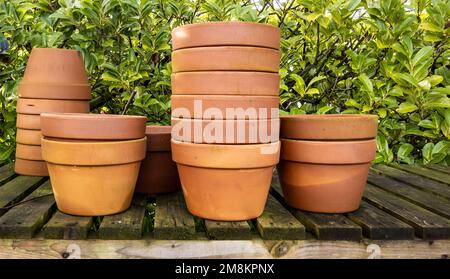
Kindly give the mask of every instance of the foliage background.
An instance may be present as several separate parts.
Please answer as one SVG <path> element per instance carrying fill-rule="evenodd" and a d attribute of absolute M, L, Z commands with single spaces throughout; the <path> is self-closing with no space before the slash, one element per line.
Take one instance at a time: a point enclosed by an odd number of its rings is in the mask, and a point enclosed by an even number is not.
<path fill-rule="evenodd" d="M 413 0 L 409 1 L 391 0 L 376 1 L 352 0 L 348 1 L 304 0 L 248 0 L 244 1 L 222 0 L 41 0 L 28 1 L 18 0 L 0 0 L 0 53 L 0 99 L 1 104 L 0 125 L 0 161 L 14 158 L 15 132 L 15 107 L 17 96 L 17 88 L 32 47 L 54 47 L 78 49 L 83 53 L 98 112 L 121 113 L 135 91 L 128 113 L 146 115 L 151 123 L 170 124 L 170 94 L 171 54 L 170 31 L 177 26 L 194 22 L 226 20 L 237 20 L 263 22 L 279 26 L 282 32 L 282 51 L 280 95 L 282 114 L 317 113 L 376 113 L 380 119 L 377 141 L 378 149 L 376 162 L 435 163 L 450 165 L 450 38 L 450 5 L 448 0 Z"/>

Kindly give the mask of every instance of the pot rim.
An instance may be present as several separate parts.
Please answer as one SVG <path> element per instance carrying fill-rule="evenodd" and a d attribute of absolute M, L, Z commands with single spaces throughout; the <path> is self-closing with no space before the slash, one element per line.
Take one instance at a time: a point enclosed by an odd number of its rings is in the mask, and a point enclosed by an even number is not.
<path fill-rule="evenodd" d="M 298 115 L 290 115 L 280 116 L 281 120 L 285 119 L 292 120 L 300 120 L 298 121 L 305 120 L 312 120 L 333 121 L 341 121 L 345 120 L 346 121 L 350 119 L 375 119 L 379 120 L 377 115 L 369 114 L 300 114 Z"/>
<path fill-rule="evenodd" d="M 90 89 L 90 84 L 86 83 L 73 83 L 55 82 L 30 82 L 22 81 L 20 82 L 19 83 L 19 87 L 22 86 L 53 86 L 76 87 L 89 87 Z"/>
<path fill-rule="evenodd" d="M 172 125 L 147 125 L 146 128 L 145 134 L 148 135 L 158 135 L 171 134 Z"/>
<path fill-rule="evenodd" d="M 276 30 L 280 29 L 274 25 L 263 23 L 256 22 L 236 21 L 214 21 L 212 22 L 200 22 L 188 24 L 180 26 L 177 27 L 172 30 L 172 32 L 178 30 L 188 28 L 195 28 L 200 26 L 217 25 L 217 26 L 224 25 L 247 25 L 252 26 L 250 25 L 257 26 L 263 26 L 272 28 Z"/>
<path fill-rule="evenodd" d="M 266 47 L 256 46 L 252 46 L 230 45 L 224 45 L 216 46 L 218 45 L 214 45 L 212 46 L 203 46 L 187 48 L 183 48 L 174 50 L 173 53 L 176 52 L 199 52 L 201 53 L 208 49 L 215 50 L 223 51 L 234 50 L 240 50 L 251 51 L 256 49 L 259 50 L 278 53 L 278 55 L 282 55 L 281 54 L 280 50 Z M 213 70 L 197 70 L 194 72 L 202 72 L 211 71 Z M 191 71 L 180 71 L 178 72 L 174 72 L 172 73 L 193 72 Z M 229 71 L 227 70 L 216 70 L 219 71 Z M 247 71 L 250 72 L 259 72 L 257 71 Z M 270 73 L 278 73 L 276 72 L 267 72 Z M 235 70 L 238 71 L 245 71 L 243 70 Z"/>
<path fill-rule="evenodd" d="M 93 117 L 101 118 L 102 119 L 110 119 L 108 118 L 115 119 L 121 118 L 123 119 L 127 118 L 128 119 L 148 119 L 144 116 L 130 115 L 107 114 L 85 113 L 53 113 L 45 112 L 40 114 L 41 116 L 55 118 L 61 118 L 65 119 L 70 118 L 75 120 L 78 119 L 93 119 Z"/>

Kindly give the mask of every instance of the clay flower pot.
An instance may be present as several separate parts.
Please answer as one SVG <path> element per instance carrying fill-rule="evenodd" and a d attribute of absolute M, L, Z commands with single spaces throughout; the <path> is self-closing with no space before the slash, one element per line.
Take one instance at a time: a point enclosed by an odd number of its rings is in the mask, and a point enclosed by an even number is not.
<path fill-rule="evenodd" d="M 42 134 L 40 130 L 39 130 L 18 129 L 17 128 L 16 135 L 16 142 L 22 144 L 30 145 L 34 145 L 38 146 L 41 145 L 41 140 Z"/>
<path fill-rule="evenodd" d="M 18 158 L 28 160 L 43 161 L 41 153 L 41 149 L 40 146 L 36 145 L 29 145 L 17 143 L 16 148 L 16 158 Z"/>
<path fill-rule="evenodd" d="M 185 143 L 172 140 L 172 153 L 173 159 L 177 164 L 184 195 L 188 209 L 192 214 L 208 219 L 230 221 L 246 220 L 258 217 L 263 211 L 270 186 L 273 168 L 279 160 L 279 142 L 269 144 L 239 145 L 201 144 Z"/>
<path fill-rule="evenodd" d="M 136 187 L 135 192 L 150 194 L 156 194 L 172 192 L 176 191 L 180 189 L 180 185 L 178 173 L 176 165 L 172 160 L 171 147 L 171 126 L 147 126 L 146 130 L 147 142 L 147 156 L 142 162 Z"/>
<path fill-rule="evenodd" d="M 211 71 L 209 72 L 189 72 L 175 73 L 171 75 L 172 90 L 172 94 L 177 95 L 244 95 L 267 96 L 278 96 L 279 92 L 279 85 L 280 79 L 278 74 L 274 73 L 257 72 L 221 71 Z"/>
<path fill-rule="evenodd" d="M 280 31 L 277 27 L 266 24 L 232 21 L 234 22 L 212 22 L 192 24 L 175 28 L 172 32 L 172 42 L 174 50 L 185 48 L 208 46 L 223 46 L 228 45 L 233 46 L 237 45 L 248 46 L 256 46 L 279 49 L 280 45 Z"/>
<path fill-rule="evenodd" d="M 19 97 L 24 98 L 39 99 L 80 100 L 91 100 L 91 89 L 89 84 L 64 84 L 42 83 L 27 83 L 21 82 L 18 89 Z"/>
<path fill-rule="evenodd" d="M 19 98 L 17 102 L 16 111 L 21 114 L 39 114 L 47 112 L 58 113 L 66 113 L 70 112 L 77 113 L 89 113 L 90 109 L 89 101 L 73 100 L 61 100 L 39 99 L 33 99 Z"/>
<path fill-rule="evenodd" d="M 40 122 L 40 115 L 22 114 L 17 114 L 16 122 L 16 126 L 17 128 L 33 130 L 40 130 L 41 127 Z"/>
<path fill-rule="evenodd" d="M 176 118 L 212 119 L 263 119 L 278 118 L 278 114 L 279 98 L 274 96 L 249 96 L 215 95 L 172 95 L 171 98 L 172 116 Z M 210 117 L 205 114 L 209 111 L 213 117 Z M 227 110 L 231 110 L 231 114 L 227 115 Z M 265 116 L 259 113 L 265 111 Z"/>
<path fill-rule="evenodd" d="M 246 120 L 213 120 L 191 119 L 172 118 L 171 121 L 173 129 L 172 138 L 177 141 L 197 143 L 209 143 L 232 144 L 251 144 L 277 142 L 279 141 L 279 130 L 280 120 L 275 118 L 274 119 Z"/>
<path fill-rule="evenodd" d="M 19 174 L 31 176 L 49 176 L 46 162 L 44 161 L 25 160 L 25 159 L 16 158 L 15 161 L 15 172 Z"/>
<path fill-rule="evenodd" d="M 137 179 L 141 161 L 145 157 L 146 147 L 146 138 L 136 140 L 116 141 L 103 141 L 99 142 L 70 140 L 54 140 L 42 139 L 42 156 L 47 163 L 57 206 L 63 213 L 85 216 L 94 216 L 115 214 L 126 210 L 130 205 Z"/>
<path fill-rule="evenodd" d="M 172 69 L 174 73 L 194 71 L 258 71 L 278 73 L 278 69 L 280 60 L 280 51 L 268 48 L 254 47 L 224 46 L 218 47 L 201 47 L 176 50 L 172 52 Z"/>

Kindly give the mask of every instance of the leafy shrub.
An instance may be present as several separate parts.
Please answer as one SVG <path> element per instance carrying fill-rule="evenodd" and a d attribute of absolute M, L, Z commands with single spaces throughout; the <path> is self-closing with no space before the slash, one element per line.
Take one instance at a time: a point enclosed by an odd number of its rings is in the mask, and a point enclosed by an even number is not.
<path fill-rule="evenodd" d="M 37 0 L 33 1 L 13 0 L 0 0 L 0 49 L 5 52 L 0 55 L 0 98 L 1 102 L 0 161 L 13 157 L 15 128 L 15 104 L 17 96 L 17 85 L 32 47 L 57 47 L 78 49 L 83 53 L 96 104 L 102 105 L 96 110 L 108 113 L 120 113 L 127 108 L 127 113 L 146 115 L 151 123 L 169 124 L 170 120 L 170 30 L 177 26 L 193 22 L 227 20 L 238 20 L 264 22 L 279 26 L 282 31 L 282 50 L 280 95 L 282 114 L 319 113 L 376 113 L 380 118 L 376 162 L 433 163 L 450 164 L 450 52 L 449 47 L 450 3 L 444 0 L 414 0 L 410 1 L 390 0 L 376 1 L 274 0 L 237 1 L 227 0 L 98 0 Z"/>

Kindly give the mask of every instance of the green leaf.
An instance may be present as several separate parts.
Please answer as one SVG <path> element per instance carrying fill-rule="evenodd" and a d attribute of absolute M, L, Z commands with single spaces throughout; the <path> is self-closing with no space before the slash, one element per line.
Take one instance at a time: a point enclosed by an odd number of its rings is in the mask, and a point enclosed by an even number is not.
<path fill-rule="evenodd" d="M 399 107 L 396 111 L 401 114 L 409 113 L 417 110 L 419 108 L 416 105 L 408 102 L 402 102 Z"/>
<path fill-rule="evenodd" d="M 433 143 L 426 143 L 422 149 L 422 153 L 423 159 L 424 164 L 429 164 L 431 162 L 432 158 L 433 151 L 434 145 Z"/>
<path fill-rule="evenodd" d="M 366 74 L 361 74 L 358 78 L 362 83 L 363 84 L 363 88 L 368 92 L 373 92 L 373 87 L 372 83 L 369 78 L 368 78 Z"/>
<path fill-rule="evenodd" d="M 414 162 L 414 157 L 413 159 L 410 155 L 413 150 L 414 150 L 414 146 L 413 145 L 408 143 L 405 143 L 401 145 L 397 152 L 397 155 L 398 161 L 407 163 L 408 164 L 413 164 Z"/>
<path fill-rule="evenodd" d="M 312 79 L 311 80 L 308 85 L 308 87 L 312 86 L 313 84 L 324 79 L 326 79 L 326 77 L 324 76 L 317 76 Z"/>
<path fill-rule="evenodd" d="M 419 50 L 414 56 L 412 60 L 413 67 L 414 66 L 424 61 L 427 59 L 431 58 L 431 56 L 433 52 L 434 48 L 430 46 L 426 46 Z"/>

